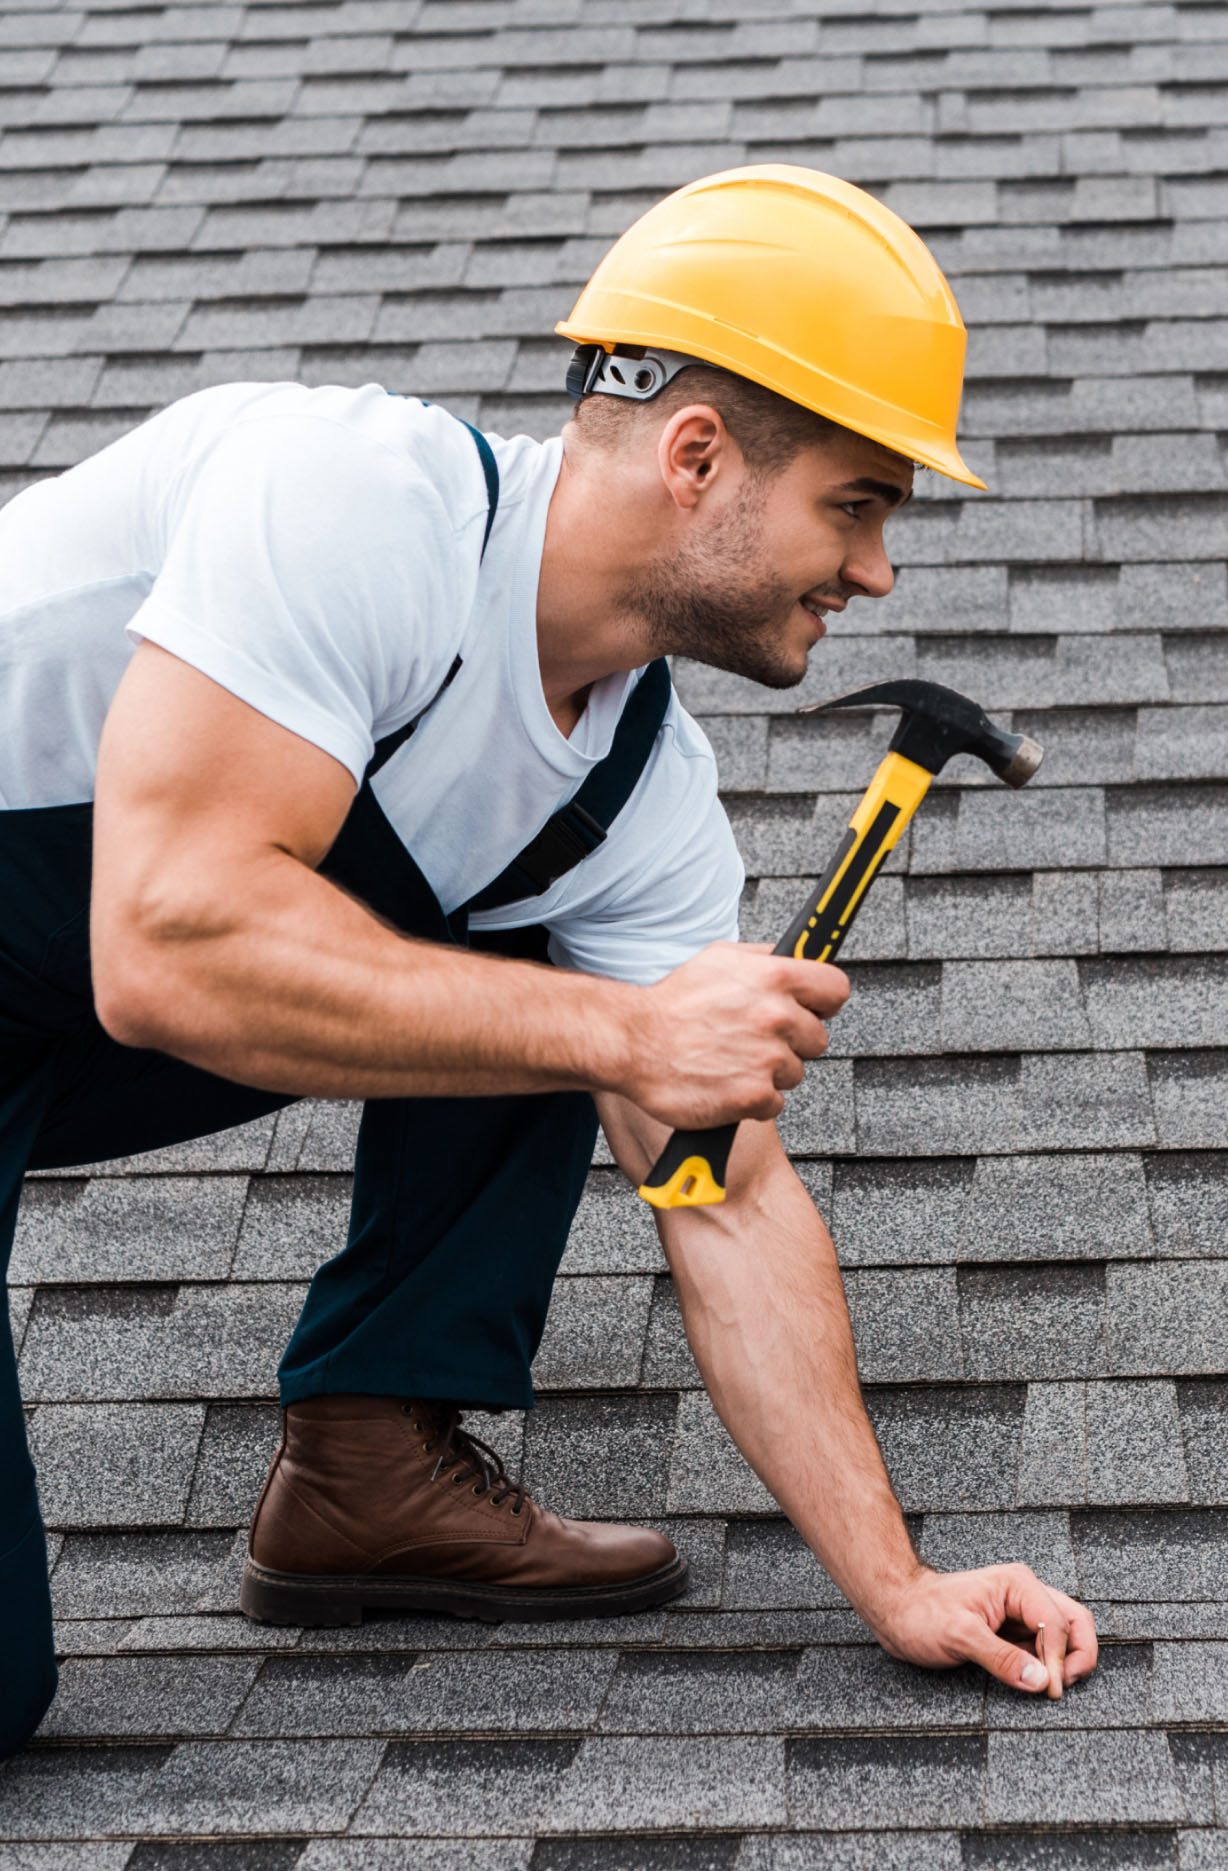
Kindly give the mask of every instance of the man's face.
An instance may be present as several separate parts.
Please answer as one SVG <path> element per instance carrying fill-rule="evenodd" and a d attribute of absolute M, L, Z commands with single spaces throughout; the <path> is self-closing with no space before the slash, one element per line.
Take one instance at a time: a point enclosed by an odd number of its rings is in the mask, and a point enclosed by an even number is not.
<path fill-rule="evenodd" d="M 893 573 L 883 545 L 883 523 L 912 493 L 913 465 L 879 444 L 849 433 L 799 455 L 789 467 L 770 479 L 753 475 L 739 462 L 721 497 L 708 505 L 679 546 L 653 561 L 629 596 L 652 627 L 657 651 L 682 654 L 775 688 L 793 687 L 805 676 L 808 653 L 825 633 L 825 616 L 858 595 L 885 596 L 893 586 Z"/>

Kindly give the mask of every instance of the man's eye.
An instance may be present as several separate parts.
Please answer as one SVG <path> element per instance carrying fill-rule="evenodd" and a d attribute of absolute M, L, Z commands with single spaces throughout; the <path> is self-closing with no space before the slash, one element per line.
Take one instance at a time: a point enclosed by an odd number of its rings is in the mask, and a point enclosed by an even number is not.
<path fill-rule="evenodd" d="M 867 503 L 863 501 L 841 502 L 842 510 L 853 519 L 859 519 Z"/>

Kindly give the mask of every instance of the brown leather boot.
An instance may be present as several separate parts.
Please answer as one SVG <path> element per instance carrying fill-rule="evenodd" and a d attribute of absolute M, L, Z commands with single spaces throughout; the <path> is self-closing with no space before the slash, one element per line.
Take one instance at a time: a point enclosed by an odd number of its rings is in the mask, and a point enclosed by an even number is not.
<path fill-rule="evenodd" d="M 612 1615 L 637 1611 L 677 1597 L 685 1589 L 688 1567 L 667 1537 L 647 1529 L 565 1519 L 540 1507 L 507 1474 L 497 1454 L 462 1428 L 459 1410 L 444 1402 L 412 1402 L 374 1395 L 322 1395 L 287 1407 L 281 1440 L 254 1515 L 240 1596 L 241 1610 L 257 1621 L 302 1625 L 358 1625 L 365 1609 L 444 1612 L 490 1620 L 545 1620 Z"/>

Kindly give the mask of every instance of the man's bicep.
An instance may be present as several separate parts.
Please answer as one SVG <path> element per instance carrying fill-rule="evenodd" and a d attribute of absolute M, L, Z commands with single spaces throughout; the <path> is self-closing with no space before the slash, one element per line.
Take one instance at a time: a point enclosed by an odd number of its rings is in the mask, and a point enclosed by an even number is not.
<path fill-rule="evenodd" d="M 337 759 L 265 716 L 174 655 L 148 642 L 139 645 L 117 690 L 101 736 L 95 798 L 95 896 L 141 887 L 150 870 L 166 875 L 209 869 L 264 850 L 286 851 L 310 866 L 318 863 L 334 841 L 354 794 L 354 778 Z"/>

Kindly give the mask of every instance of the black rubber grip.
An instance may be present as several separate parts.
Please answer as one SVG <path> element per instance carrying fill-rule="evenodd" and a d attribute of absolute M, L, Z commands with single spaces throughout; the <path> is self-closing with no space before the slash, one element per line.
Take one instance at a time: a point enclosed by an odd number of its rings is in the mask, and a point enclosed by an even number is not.
<path fill-rule="evenodd" d="M 641 1191 L 663 1191 L 691 1158 L 699 1159 L 707 1165 L 712 1184 L 723 1194 L 726 1182 L 728 1158 L 737 1127 L 732 1124 L 702 1131 L 674 1131 L 652 1170 L 641 1187 Z M 686 1205 L 687 1190 L 680 1192 L 678 1205 Z"/>
<path fill-rule="evenodd" d="M 857 892 L 868 873 L 872 873 L 883 854 L 883 846 L 901 812 L 897 805 L 884 803 L 849 859 L 857 836 L 849 828 L 833 860 L 806 906 L 801 910 L 773 951 L 776 955 L 793 955 L 800 937 L 806 936 L 799 958 L 829 962 L 836 953 L 853 922 L 865 893 L 857 900 Z M 839 880 L 832 890 L 832 882 L 838 875 Z"/>

